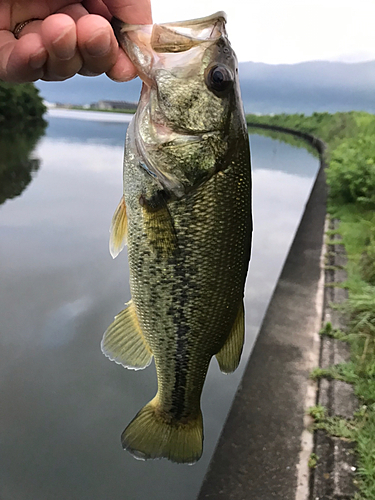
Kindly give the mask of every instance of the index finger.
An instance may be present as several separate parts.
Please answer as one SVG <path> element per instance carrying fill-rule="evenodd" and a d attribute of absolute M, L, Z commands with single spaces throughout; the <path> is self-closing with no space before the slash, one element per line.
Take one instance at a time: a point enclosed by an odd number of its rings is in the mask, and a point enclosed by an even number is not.
<path fill-rule="evenodd" d="M 125 22 L 131 24 L 152 24 L 151 4 L 149 0 L 102 0 L 112 15 Z M 124 52 L 122 48 L 119 48 L 119 52 L 117 60 L 113 67 L 106 74 L 115 81 L 126 81 L 136 76 L 136 70 Z"/>
<path fill-rule="evenodd" d="M 0 30 L 0 79 L 5 81 L 18 83 L 34 81 L 43 77 L 44 72 L 43 67 L 47 60 L 48 54 L 42 42 L 41 38 L 37 34 L 31 33 L 26 35 L 17 41 L 13 34 L 6 30 Z"/>
<path fill-rule="evenodd" d="M 150 0 L 103 0 L 111 14 L 116 17 L 125 22 L 131 24 L 152 24 L 152 20 L 151 5 Z"/>

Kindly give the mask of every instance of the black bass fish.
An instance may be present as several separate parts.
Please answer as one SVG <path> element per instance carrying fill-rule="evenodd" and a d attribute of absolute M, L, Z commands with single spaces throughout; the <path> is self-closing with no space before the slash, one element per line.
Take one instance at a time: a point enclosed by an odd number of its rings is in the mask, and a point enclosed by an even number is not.
<path fill-rule="evenodd" d="M 250 253 L 252 228 L 250 155 L 247 129 L 239 89 L 237 61 L 225 31 L 226 15 L 221 12 L 205 18 L 177 23 L 132 26 L 114 19 L 112 23 L 119 41 L 138 70 L 143 86 L 137 111 L 128 129 L 125 147 L 123 196 L 112 220 L 110 250 L 114 258 L 127 242 L 132 299 L 105 332 L 101 348 L 106 356 L 127 368 L 142 369 L 149 365 L 154 356 L 158 383 L 157 395 L 136 416 L 122 434 L 122 445 L 138 459 L 164 458 L 179 463 L 194 463 L 201 457 L 203 444 L 203 429 L 200 398 L 210 360 L 215 355 L 222 372 L 229 373 L 238 367 L 244 340 L 244 318 L 243 295 Z"/>

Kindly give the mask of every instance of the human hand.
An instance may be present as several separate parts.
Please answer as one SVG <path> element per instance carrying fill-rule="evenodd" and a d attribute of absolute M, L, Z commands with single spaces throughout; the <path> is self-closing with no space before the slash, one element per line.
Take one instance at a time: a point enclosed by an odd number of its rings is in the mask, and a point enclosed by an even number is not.
<path fill-rule="evenodd" d="M 88 76 L 94 76 L 105 72 L 111 78 L 118 81 L 128 81 L 136 76 L 136 70 L 121 48 L 119 47 L 109 22 L 113 15 L 130 24 L 152 24 L 150 0 L 86 0 L 73 2 L 69 0 L 10 0 L 0 3 L 0 79 L 10 82 L 30 82 L 38 79 L 60 81 L 71 77 L 77 73 Z M 13 33 L 17 25 L 21 28 L 17 39 Z M 22 27 L 23 22 L 34 19 Z"/>

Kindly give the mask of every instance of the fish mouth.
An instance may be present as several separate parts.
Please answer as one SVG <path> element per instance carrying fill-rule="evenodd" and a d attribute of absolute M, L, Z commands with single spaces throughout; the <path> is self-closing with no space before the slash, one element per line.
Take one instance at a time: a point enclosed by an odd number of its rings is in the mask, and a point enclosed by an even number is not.
<path fill-rule="evenodd" d="M 125 33 L 137 31 L 141 32 L 145 34 L 153 33 L 150 41 L 153 49 L 157 52 L 177 52 L 183 50 L 187 50 L 200 42 L 219 38 L 222 33 L 219 24 L 224 26 L 227 21 L 227 17 L 225 11 L 219 11 L 211 15 L 186 21 L 173 22 L 158 24 L 128 24 L 115 17 L 112 17 L 111 24 L 119 43 L 122 44 Z M 219 27 L 219 33 L 216 31 Z"/>
<path fill-rule="evenodd" d="M 136 68 L 141 79 L 149 86 L 153 84 L 153 75 L 156 70 L 179 66 L 184 67 L 186 63 L 185 53 L 191 49 L 200 47 L 204 48 L 217 42 L 226 33 L 225 26 L 227 19 L 225 12 L 221 11 L 209 16 L 186 21 L 144 25 L 133 25 L 125 23 L 113 16 L 111 23 L 113 30 L 120 45 Z M 189 62 L 191 66 L 192 58 L 191 53 L 189 53 Z M 172 53 L 176 56 L 171 58 Z M 168 54 L 168 58 L 163 56 Z"/>

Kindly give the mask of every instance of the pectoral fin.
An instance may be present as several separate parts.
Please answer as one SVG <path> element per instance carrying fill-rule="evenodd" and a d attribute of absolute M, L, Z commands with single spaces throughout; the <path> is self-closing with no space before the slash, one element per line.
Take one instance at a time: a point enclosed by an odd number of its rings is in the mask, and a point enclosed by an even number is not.
<path fill-rule="evenodd" d="M 127 236 L 127 224 L 126 207 L 125 203 L 124 196 L 122 196 L 113 216 L 110 231 L 110 239 L 109 246 L 111 255 L 114 259 L 119 254 L 126 244 Z"/>
<path fill-rule="evenodd" d="M 244 307 L 242 302 L 231 331 L 227 340 L 221 350 L 216 355 L 217 360 L 221 371 L 225 373 L 230 373 L 236 370 L 239 364 L 242 352 L 244 340 Z"/>
<path fill-rule="evenodd" d="M 166 201 L 160 195 L 157 199 L 149 200 L 143 199 L 141 203 L 143 210 L 143 225 L 145 233 L 150 246 L 156 253 L 158 253 L 165 258 L 171 255 L 177 246 L 177 238 L 172 217 L 169 211 Z"/>
<path fill-rule="evenodd" d="M 152 357 L 152 352 L 141 330 L 135 310 L 134 304 L 130 301 L 125 309 L 118 314 L 113 322 L 104 334 L 101 344 L 102 352 L 111 360 L 128 368 L 137 370 L 145 368 L 151 363 Z"/>

